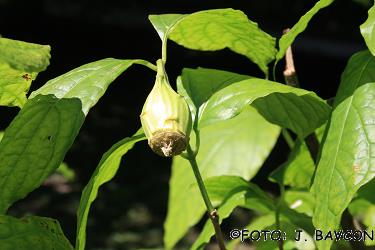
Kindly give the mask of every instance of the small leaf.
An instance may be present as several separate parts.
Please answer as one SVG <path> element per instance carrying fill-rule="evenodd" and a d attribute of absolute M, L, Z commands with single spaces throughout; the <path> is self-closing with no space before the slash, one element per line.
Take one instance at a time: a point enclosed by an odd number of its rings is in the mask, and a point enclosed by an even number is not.
<path fill-rule="evenodd" d="M 19 219 L 10 216 L 0 215 L 0 245 L 2 250 L 16 250 L 43 249 L 66 250 L 73 250 L 73 248 L 61 229 L 58 221 L 50 218 L 30 216 Z"/>
<path fill-rule="evenodd" d="M 297 36 L 305 30 L 308 24 L 314 15 L 320 10 L 330 5 L 335 0 L 320 0 L 304 15 L 300 18 L 300 20 L 293 26 L 291 30 L 282 36 L 279 41 L 279 50 L 276 55 L 276 61 L 278 61 L 282 58 L 283 58 L 285 54 L 287 49 L 293 42 Z"/>
<path fill-rule="evenodd" d="M 49 64 L 50 54 L 50 46 L 46 45 L 42 45 L 24 42 L 0 37 L 0 61 L 9 64 L 11 67 L 20 71 L 33 72 L 40 72 L 45 70 Z"/>
<path fill-rule="evenodd" d="M 168 34 L 173 26 L 180 20 L 187 15 L 177 14 L 165 14 L 161 15 L 149 15 L 149 19 L 162 41 L 167 38 Z"/>
<path fill-rule="evenodd" d="M 86 228 L 89 210 L 92 203 L 96 198 L 98 193 L 99 187 L 105 183 L 111 180 L 115 175 L 119 167 L 122 156 L 128 152 L 132 148 L 136 142 L 147 139 L 144 134 L 142 130 L 140 130 L 130 138 L 125 138 L 111 147 L 103 156 L 91 178 L 89 182 L 84 189 L 81 198 L 80 203 L 77 214 L 78 220 L 77 225 L 76 250 L 84 250 L 86 241 Z"/>
<path fill-rule="evenodd" d="M 360 27 L 361 33 L 364 38 L 367 45 L 367 46 L 373 55 L 375 56 L 375 5 L 374 5 L 369 9 L 368 14 L 368 18 Z"/>
<path fill-rule="evenodd" d="M 363 51 L 352 56 L 347 65 L 341 79 L 341 83 L 334 104 L 332 114 L 326 129 L 326 137 L 323 141 L 321 156 L 318 166 L 315 179 L 311 191 L 314 195 L 316 200 L 316 206 L 313 219 L 315 227 L 324 231 L 337 229 L 339 226 L 341 215 L 350 202 L 353 196 L 360 187 L 371 180 L 375 175 L 375 152 L 372 148 L 375 142 L 374 124 L 375 118 L 375 59 L 369 51 Z M 319 249 L 329 249 L 332 241 L 318 241 Z"/>
<path fill-rule="evenodd" d="M 280 131 L 278 127 L 269 123 L 252 108 L 248 106 L 241 114 L 231 120 L 223 121 L 212 126 L 207 126 L 201 130 L 201 139 L 199 152 L 197 156 L 197 161 L 203 178 L 206 179 L 213 176 L 228 175 L 239 176 L 247 180 L 251 179 L 257 172 L 272 149 Z M 165 224 L 165 236 L 164 240 L 166 249 L 171 249 L 181 237 L 185 234 L 189 227 L 197 223 L 205 211 L 203 201 L 197 188 L 191 188 L 195 181 L 189 162 L 181 157 L 176 157 L 173 162 L 172 169 L 172 176 L 170 182 L 170 188 L 168 212 Z"/>
<path fill-rule="evenodd" d="M 212 9 L 214 10 L 199 11 L 185 16 L 177 22 L 170 32 L 169 38 L 179 44 L 187 48 L 206 51 L 213 51 L 228 48 L 237 53 L 245 56 L 258 65 L 267 76 L 268 70 L 267 64 L 274 60 L 276 52 L 275 45 L 275 39 L 271 36 L 261 30 L 255 22 L 250 21 L 244 13 L 238 10 L 228 9 Z M 161 15 L 160 19 L 166 19 L 170 17 Z"/>
<path fill-rule="evenodd" d="M 130 66 L 129 61 L 113 59 L 106 59 L 84 65 L 50 81 L 40 89 L 32 93 L 31 98 L 5 131 L 4 136 L 0 144 L 0 213 L 4 213 L 12 203 L 24 197 L 31 191 L 40 186 L 46 177 L 57 169 L 74 140 L 81 126 L 88 111 L 100 98 L 113 80 Z"/>
<path fill-rule="evenodd" d="M 26 95 L 29 90 L 31 83 L 36 77 L 37 73 L 29 73 L 11 68 L 9 65 L 0 62 L 0 105 L 7 106 L 16 106 L 21 107 L 25 104 L 27 100 Z"/>
<path fill-rule="evenodd" d="M 330 112 L 330 107 L 320 98 L 315 93 L 301 89 L 292 87 L 275 82 L 270 81 L 257 78 L 253 78 L 231 84 L 215 93 L 211 97 L 205 104 L 201 111 L 199 119 L 199 127 L 203 127 L 216 122 L 229 119 L 237 115 L 242 111 L 244 107 L 251 104 L 270 122 L 289 129 L 296 133 L 302 139 L 320 126 L 327 120 Z"/>

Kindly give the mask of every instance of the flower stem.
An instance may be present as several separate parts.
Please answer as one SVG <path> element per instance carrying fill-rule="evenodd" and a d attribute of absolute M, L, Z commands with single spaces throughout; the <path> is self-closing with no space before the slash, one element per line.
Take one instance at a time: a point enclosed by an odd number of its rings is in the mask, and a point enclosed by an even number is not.
<path fill-rule="evenodd" d="M 198 186 L 207 209 L 208 215 L 214 227 L 217 241 L 220 248 L 220 250 L 226 250 L 224 242 L 224 238 L 220 227 L 219 220 L 219 215 L 217 211 L 213 206 L 210 200 L 206 189 L 202 178 L 196 161 L 196 156 L 192 149 L 191 149 L 190 145 L 188 145 L 187 150 L 187 158 L 189 161 L 193 170 Z"/>

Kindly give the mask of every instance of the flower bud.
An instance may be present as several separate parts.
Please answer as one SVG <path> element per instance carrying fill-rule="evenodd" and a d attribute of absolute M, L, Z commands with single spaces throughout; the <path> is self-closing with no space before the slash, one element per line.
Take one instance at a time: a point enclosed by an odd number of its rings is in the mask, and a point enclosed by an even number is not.
<path fill-rule="evenodd" d="M 140 116 L 143 129 L 148 140 L 148 144 L 154 152 L 162 156 L 169 157 L 179 154 L 185 150 L 189 142 L 189 137 L 191 129 L 191 116 L 189 108 L 184 98 L 173 90 L 169 83 L 164 71 L 164 67 L 160 65 L 161 61 L 158 61 L 158 72 L 156 78 L 155 85 L 148 96 L 144 105 Z"/>

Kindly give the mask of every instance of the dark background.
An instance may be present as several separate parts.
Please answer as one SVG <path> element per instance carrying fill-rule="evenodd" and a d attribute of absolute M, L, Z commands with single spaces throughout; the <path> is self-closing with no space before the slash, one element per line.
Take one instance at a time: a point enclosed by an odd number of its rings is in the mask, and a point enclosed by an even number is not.
<path fill-rule="evenodd" d="M 298 21 L 299 17 L 312 7 L 315 1 L 297 0 L 181 1 L 176 1 L 54 0 L 0 0 L 0 34 L 4 37 L 52 46 L 51 64 L 45 72 L 40 73 L 32 88 L 34 91 L 48 80 L 86 63 L 108 57 L 127 59 L 142 58 L 153 62 L 160 57 L 160 40 L 147 18 L 148 14 L 178 13 L 189 13 L 200 10 L 229 7 L 242 10 L 265 31 L 279 39 L 283 29 L 291 26 Z M 100 101 L 90 112 L 73 146 L 66 156 L 65 161 L 76 173 L 76 180 L 69 183 L 68 192 L 62 193 L 50 186 L 43 186 L 13 207 L 10 212 L 18 217 L 29 213 L 58 218 L 69 240 L 75 242 L 75 215 L 82 189 L 89 179 L 104 152 L 117 141 L 132 134 L 140 127 L 139 116 L 144 101 L 153 85 L 155 73 L 144 67 L 136 65 L 129 69 L 113 83 Z M 145 143 L 139 143 L 126 157 L 113 181 L 103 187 L 91 210 L 88 231 L 87 249 L 132 249 L 162 247 L 163 222 L 167 211 L 168 182 L 170 175 L 170 161 L 152 154 Z M 353 53 L 366 48 L 358 27 L 367 17 L 368 0 L 361 4 L 348 0 L 337 0 L 333 5 L 321 11 L 310 23 L 306 31 L 300 35 L 294 44 L 295 63 L 302 87 L 314 91 L 326 99 L 334 96 L 340 80 L 340 76 L 348 59 Z M 170 42 L 168 48 L 168 60 L 167 69 L 170 79 L 176 79 L 183 67 L 204 67 L 222 69 L 262 77 L 261 71 L 246 58 L 226 50 L 215 52 L 201 52 L 186 49 Z M 287 145 L 280 139 L 255 181 L 271 193 L 277 192 L 274 186 L 266 180 L 268 172 L 282 163 L 287 157 Z M 18 112 L 17 108 L 1 107 L 0 112 L 0 130 L 5 129 Z M 180 245 L 182 249 L 193 239 L 198 228 L 189 234 Z M 282 81 L 281 73 L 283 66 L 280 62 L 277 73 L 278 80 Z M 240 220 L 244 215 L 240 211 L 236 215 Z"/>

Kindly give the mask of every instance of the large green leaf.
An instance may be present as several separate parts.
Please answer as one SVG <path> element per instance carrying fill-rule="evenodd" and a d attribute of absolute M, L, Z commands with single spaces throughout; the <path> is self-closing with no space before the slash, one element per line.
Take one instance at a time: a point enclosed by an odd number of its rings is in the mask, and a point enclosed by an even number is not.
<path fill-rule="evenodd" d="M 24 42 L 0 37 L 0 61 L 10 65 L 13 68 L 21 71 L 32 72 L 40 72 L 46 69 L 49 64 L 50 54 L 50 46 L 46 45 L 42 45 Z"/>
<path fill-rule="evenodd" d="M 198 108 L 204 104 L 214 93 L 236 82 L 251 78 L 250 76 L 220 70 L 204 68 L 193 69 L 185 68 L 182 73 L 182 81 L 177 84 L 183 84 L 183 87 L 179 85 L 179 90 L 185 90 L 184 95 L 189 96 L 194 106 Z"/>
<path fill-rule="evenodd" d="M 197 156 L 197 161 L 202 175 L 204 179 L 214 176 L 227 175 L 231 175 L 240 176 L 247 180 L 251 179 L 255 175 L 273 147 L 279 133 L 279 128 L 265 121 L 263 117 L 258 114 L 254 108 L 247 107 L 241 114 L 231 120 L 223 121 L 212 126 L 207 126 L 201 130 L 201 140 L 199 152 Z M 188 161 L 180 157 L 176 157 L 173 162 L 172 171 L 172 176 L 170 182 L 170 189 L 168 213 L 165 228 L 164 242 L 167 249 L 172 248 L 177 241 L 185 234 L 189 227 L 197 223 L 205 211 L 203 201 L 198 190 L 190 186 L 196 182 Z"/>
<path fill-rule="evenodd" d="M 164 32 L 165 28 L 161 29 L 160 27 L 169 26 L 169 38 L 182 46 L 192 49 L 208 51 L 220 50 L 226 48 L 245 56 L 257 64 L 266 75 L 268 72 L 267 64 L 275 58 L 276 51 L 275 46 L 275 39 L 261 30 L 255 22 L 250 21 L 244 13 L 238 10 L 228 9 L 215 9 L 211 10 L 201 11 L 181 17 L 169 15 L 152 16 L 151 20 L 160 35 Z M 174 27 L 170 26 L 174 21 Z"/>
<path fill-rule="evenodd" d="M 367 46 L 373 55 L 375 56 L 375 5 L 374 5 L 369 9 L 368 14 L 368 18 L 360 27 L 361 33 L 364 38 L 367 45 Z"/>
<path fill-rule="evenodd" d="M 354 55 L 349 61 L 342 76 L 341 83 L 336 97 L 332 114 L 326 129 L 326 137 L 323 141 L 321 156 L 318 166 L 316 175 L 311 192 L 315 195 L 316 203 L 313 220 L 315 227 L 326 231 L 338 228 L 342 214 L 356 192 L 360 187 L 371 180 L 375 175 L 375 152 L 374 148 L 375 138 L 374 128 L 375 112 L 375 59 L 369 51 L 363 51 Z M 320 249 L 329 249 L 332 241 L 319 241 L 318 245 Z"/>
<path fill-rule="evenodd" d="M 298 22 L 291 28 L 291 30 L 282 36 L 279 41 L 279 50 L 276 55 L 276 59 L 277 61 L 284 57 L 285 54 L 287 49 L 293 42 L 298 35 L 305 30 L 308 24 L 314 15 L 320 10 L 330 5 L 334 0 L 320 0 L 314 5 L 312 9 L 309 10 L 306 14 L 302 16 Z"/>
<path fill-rule="evenodd" d="M 26 94 L 30 87 L 32 80 L 34 80 L 37 74 L 35 73 L 30 73 L 14 69 L 5 63 L 0 62 L 0 105 L 9 106 L 17 106 L 21 107 L 25 104 L 27 99 Z"/>
<path fill-rule="evenodd" d="M 115 79 L 124 71 L 133 64 L 135 60 L 122 60 L 110 58 L 106 59 L 100 60 L 92 63 L 86 64 L 49 81 L 43 86 L 37 90 L 31 93 L 30 98 L 40 94 L 44 95 L 53 94 L 58 98 L 79 98 L 82 103 L 82 110 L 86 115 L 90 108 L 96 104 L 100 97 L 104 94 L 111 82 Z"/>
<path fill-rule="evenodd" d="M 60 227 L 58 221 L 50 218 L 30 216 L 19 219 L 10 216 L 0 215 L 0 248 L 3 250 L 18 250 L 41 249 L 68 250 L 73 250 L 73 248 L 68 240 L 66 239 L 64 234 Z"/>
<path fill-rule="evenodd" d="M 200 131 L 201 143 L 197 161 L 205 179 L 211 176 L 228 175 L 241 176 L 247 180 L 254 176 L 271 150 L 278 136 L 279 128 L 268 123 L 252 108 L 248 107 L 243 114 L 231 120 L 220 122 L 212 126 L 207 126 Z M 173 160 L 172 177 L 170 182 L 169 206 L 165 228 L 164 241 L 166 248 L 170 249 L 185 234 L 189 227 L 197 223 L 204 212 L 204 204 L 197 188 L 190 188 L 195 181 L 188 161 L 178 157 Z M 207 99 L 217 91 L 239 80 L 250 78 L 251 77 L 223 71 L 208 69 L 186 69 L 177 83 L 178 90 L 187 100 L 195 115 L 204 106 Z M 189 197 L 188 201 L 185 197 Z"/>
<path fill-rule="evenodd" d="M 136 142 L 147 139 L 146 138 L 142 130 L 140 130 L 130 138 L 125 138 L 114 145 L 104 154 L 101 160 L 92 176 L 90 180 L 84 189 L 81 198 L 80 203 L 77 214 L 78 219 L 77 224 L 76 250 L 81 250 L 85 249 L 86 237 L 86 228 L 89 210 L 92 203 L 96 198 L 98 193 L 99 187 L 113 178 L 117 171 L 119 167 L 122 156 L 128 152 L 132 148 Z"/>
<path fill-rule="evenodd" d="M 45 86 L 32 93 L 31 98 L 5 131 L 4 136 L 0 144 L 0 213 L 4 213 L 12 203 L 24 197 L 31 191 L 39 186 L 48 175 L 55 171 L 62 161 L 78 132 L 84 120 L 85 115 L 104 93 L 109 84 L 120 74 L 130 66 L 129 61 L 113 59 L 106 59 L 84 65 L 48 82 Z"/>
<path fill-rule="evenodd" d="M 227 120 L 237 115 L 242 111 L 244 107 L 250 104 L 256 108 L 267 120 L 282 127 L 289 128 L 301 138 L 303 138 L 320 126 L 327 120 L 330 112 L 330 107 L 320 98 L 315 93 L 301 89 L 292 87 L 275 82 L 256 78 L 249 79 L 234 83 L 224 88 L 213 94 L 203 107 L 199 117 L 199 126 L 203 127 L 221 120 Z"/>

